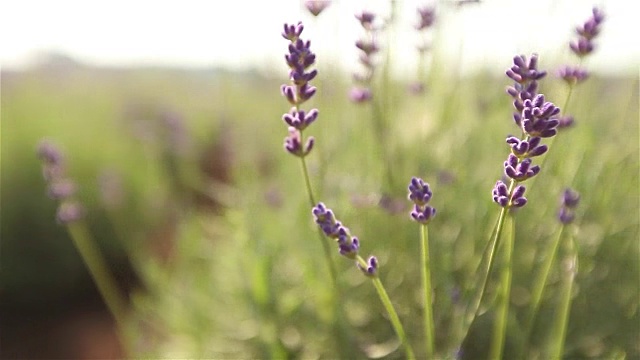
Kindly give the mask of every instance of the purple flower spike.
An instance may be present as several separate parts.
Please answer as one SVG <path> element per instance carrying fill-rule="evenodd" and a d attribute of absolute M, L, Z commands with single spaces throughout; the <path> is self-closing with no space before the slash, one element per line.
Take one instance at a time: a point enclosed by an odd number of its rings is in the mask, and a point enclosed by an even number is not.
<path fill-rule="evenodd" d="M 585 70 L 578 67 L 565 66 L 559 69 L 557 73 L 558 77 L 562 78 L 567 84 L 572 85 L 582 82 L 588 78 L 588 72 Z"/>
<path fill-rule="evenodd" d="M 335 239 L 338 246 L 338 250 L 340 254 L 350 259 L 354 259 L 357 257 L 360 244 L 358 238 L 350 234 L 349 229 L 341 224 L 341 222 L 336 219 L 332 211 L 326 207 L 323 203 L 318 203 L 312 210 L 315 221 L 327 237 Z"/>
<path fill-rule="evenodd" d="M 286 39 L 292 41 L 290 42 L 294 42 L 298 39 L 302 32 L 304 28 L 303 24 L 300 22 L 296 23 L 298 24 L 284 24 L 284 30 L 282 34 L 282 36 Z"/>
<path fill-rule="evenodd" d="M 357 265 L 358 267 L 366 276 L 371 277 L 375 277 L 377 276 L 378 264 L 377 258 L 374 256 L 370 256 L 367 261 L 367 266 L 365 269 L 358 261 Z"/>
<path fill-rule="evenodd" d="M 540 170 L 540 166 L 531 166 L 532 159 L 526 158 L 520 162 L 517 156 L 513 154 L 510 154 L 508 159 L 504 163 L 504 171 L 507 176 L 519 182 L 524 181 L 536 175 Z"/>
<path fill-rule="evenodd" d="M 586 39 L 590 40 L 594 38 L 599 34 L 600 30 L 599 26 L 604 19 L 604 14 L 601 10 L 597 8 L 592 8 L 592 17 L 587 20 L 583 25 L 576 28 L 576 33 L 580 36 Z"/>
<path fill-rule="evenodd" d="M 310 13 L 315 16 L 317 16 L 326 8 L 331 4 L 331 0 L 306 0 L 305 2 L 305 6 Z"/>
<path fill-rule="evenodd" d="M 428 183 L 424 182 L 421 178 L 413 177 L 410 182 L 409 187 L 408 186 L 409 192 L 408 199 L 418 206 L 423 206 L 427 204 L 430 200 L 432 196 L 432 192 Z"/>

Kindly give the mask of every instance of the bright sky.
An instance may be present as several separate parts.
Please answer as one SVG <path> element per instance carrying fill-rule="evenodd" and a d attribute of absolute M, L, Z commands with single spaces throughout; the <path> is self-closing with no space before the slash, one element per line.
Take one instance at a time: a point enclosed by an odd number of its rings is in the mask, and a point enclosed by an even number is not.
<path fill-rule="evenodd" d="M 312 39 L 312 49 L 318 54 L 318 60 L 353 69 L 358 55 L 353 44 L 360 34 L 359 24 L 353 15 L 365 8 L 387 14 L 389 0 L 335 0 L 316 20 L 302 7 L 303 0 L 188 1 L 126 0 L 92 1 L 80 0 L 8 0 L 1 5 L 0 38 L 0 62 L 4 68 L 17 68 L 26 66 L 34 61 L 34 55 L 46 51 L 62 52 L 88 64 L 116 66 L 139 65 L 165 65 L 191 67 L 227 66 L 233 68 L 255 67 L 263 70 L 282 65 L 287 42 L 280 35 L 283 23 L 301 20 L 306 24 L 303 39 Z M 592 5 L 597 5 L 604 9 L 606 16 L 601 36 L 597 40 L 597 52 L 588 61 L 589 67 L 601 71 L 638 73 L 640 62 L 639 30 L 640 0 L 533 0 L 486 0 L 457 9 L 453 6 L 441 6 L 448 0 L 439 0 L 438 27 L 439 50 L 455 59 L 461 51 L 465 64 L 487 64 L 506 68 L 514 54 L 537 52 L 550 63 L 575 62 L 567 49 L 567 42 L 574 38 L 574 27 L 590 17 Z M 416 7 L 429 2 L 424 0 L 398 0 L 400 22 L 393 45 L 397 63 L 405 70 L 415 65 L 416 36 L 412 26 L 417 22 Z"/>

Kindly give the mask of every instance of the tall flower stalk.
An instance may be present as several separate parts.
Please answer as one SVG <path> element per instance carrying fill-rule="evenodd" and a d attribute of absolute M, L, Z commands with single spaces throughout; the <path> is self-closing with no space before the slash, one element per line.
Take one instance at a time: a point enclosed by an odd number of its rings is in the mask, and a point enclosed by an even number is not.
<path fill-rule="evenodd" d="M 56 218 L 59 224 L 66 226 L 72 240 L 96 285 L 96 286 L 106 305 L 115 320 L 118 327 L 122 345 L 126 346 L 125 336 L 126 310 L 126 301 L 104 259 L 84 220 L 86 212 L 83 205 L 76 199 L 77 184 L 67 176 L 64 157 L 60 149 L 52 143 L 45 140 L 38 145 L 37 153 L 42 162 L 43 175 L 48 187 L 48 196 L 59 202 Z"/>
<path fill-rule="evenodd" d="M 497 181 L 492 191 L 492 198 L 501 208 L 487 251 L 481 278 L 482 287 L 477 290 L 465 317 L 465 333 L 478 313 L 481 301 L 487 288 L 490 274 L 494 266 L 496 254 L 501 244 L 502 235 L 507 216 L 512 209 L 522 207 L 528 202 L 524 195 L 526 188 L 522 183 L 536 176 L 541 168 L 533 163 L 532 159 L 547 152 L 548 146 L 541 143 L 542 139 L 555 136 L 557 132 L 559 108 L 552 103 L 545 101 L 544 95 L 537 93 L 537 81 L 545 76 L 546 72 L 537 70 L 537 55 L 533 54 L 529 60 L 524 56 L 516 56 L 512 67 L 505 74 L 515 82 L 506 92 L 514 98 L 513 104 L 515 109 L 513 118 L 521 133 L 521 137 L 511 136 L 507 137 L 506 142 L 511 151 L 503 167 L 508 184 L 501 180 Z M 499 317 L 496 321 L 501 323 L 502 328 L 494 332 L 492 354 L 501 354 L 504 341 L 510 284 L 510 269 L 504 269 L 501 276 Z M 504 262 L 509 265 L 513 248 L 511 235 L 505 246 Z M 515 220 L 512 216 L 509 221 L 512 229 L 515 225 Z"/>
<path fill-rule="evenodd" d="M 408 359 L 415 359 L 415 355 L 398 315 L 378 275 L 379 262 L 375 256 L 369 256 L 366 261 L 359 253 L 360 243 L 358 238 L 351 235 L 349 229 L 340 222 L 335 216 L 332 210 L 328 208 L 322 203 L 318 203 L 313 209 L 312 212 L 315 221 L 322 233 L 330 239 L 334 239 L 338 247 L 338 252 L 344 257 L 350 260 L 354 260 L 357 267 L 364 275 L 371 279 L 374 286 L 389 316 L 390 320 L 398 338 L 404 347 L 406 355 Z"/>
<path fill-rule="evenodd" d="M 282 36 L 290 42 L 285 60 L 290 69 L 289 74 L 290 84 L 281 85 L 281 92 L 292 106 L 289 112 L 283 115 L 283 120 L 288 126 L 289 135 L 285 139 L 284 147 L 287 152 L 299 158 L 310 206 L 315 206 L 316 201 L 312 187 L 305 158 L 311 152 L 315 140 L 311 135 L 305 141 L 304 130 L 316 120 L 319 113 L 317 109 L 312 109 L 307 112 L 301 109 L 301 105 L 312 97 L 316 92 L 316 88 L 309 83 L 317 76 L 317 70 L 311 68 L 315 62 L 316 55 L 311 51 L 310 41 L 303 41 L 300 36 L 304 28 L 302 22 L 295 24 L 285 24 Z M 337 282 L 337 274 L 334 263 L 330 253 L 329 245 L 320 234 L 319 239 L 322 245 L 325 257 L 334 286 Z"/>
<path fill-rule="evenodd" d="M 412 220 L 420 224 L 421 270 L 423 293 L 424 291 L 424 318 L 425 352 L 427 360 L 433 358 L 435 353 L 435 329 L 433 317 L 433 306 L 432 295 L 433 289 L 431 283 L 431 273 L 428 236 L 428 224 L 435 216 L 437 210 L 428 204 L 432 196 L 432 192 L 428 183 L 419 178 L 412 178 L 408 188 L 409 192 L 408 199 L 414 203 L 414 207 L 410 214 Z"/>

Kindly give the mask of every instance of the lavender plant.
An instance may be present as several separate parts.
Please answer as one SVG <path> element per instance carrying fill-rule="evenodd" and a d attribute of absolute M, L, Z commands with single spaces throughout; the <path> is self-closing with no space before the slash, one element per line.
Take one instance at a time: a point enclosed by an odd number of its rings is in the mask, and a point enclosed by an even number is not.
<path fill-rule="evenodd" d="M 431 283 L 431 264 L 429 252 L 428 230 L 427 225 L 435 216 L 437 210 L 428 204 L 432 196 L 432 192 L 429 185 L 419 178 L 413 177 L 409 185 L 409 192 L 408 199 L 414 203 L 414 207 L 410 214 L 412 220 L 420 224 L 421 270 L 423 291 L 424 293 L 424 323 L 425 345 L 425 353 L 427 358 L 433 358 L 435 351 L 435 333 L 433 315 L 432 293 L 433 289 Z"/>
<path fill-rule="evenodd" d="M 351 260 L 355 260 L 357 266 L 364 275 L 370 278 L 390 318 L 390 320 L 398 338 L 404 347 L 407 359 L 415 359 L 415 355 L 406 335 L 405 331 L 394 307 L 378 275 L 379 264 L 376 256 L 371 256 L 365 261 L 359 254 L 360 242 L 358 238 L 351 235 L 349 229 L 336 219 L 332 210 L 328 208 L 322 203 L 318 203 L 312 211 L 315 221 L 319 228 L 327 237 L 335 240 L 338 246 L 338 250 L 341 255 Z"/>
<path fill-rule="evenodd" d="M 126 321 L 126 303 L 103 257 L 84 220 L 86 211 L 83 205 L 75 197 L 77 186 L 75 182 L 68 176 L 63 153 L 58 146 L 47 140 L 42 140 L 37 148 L 37 153 L 42 162 L 43 175 L 48 187 L 48 192 L 49 197 L 59 202 L 56 218 L 59 224 L 66 226 L 72 241 L 80 254 L 101 295 L 118 326 L 123 340 L 122 344 L 126 344 L 124 337 L 124 332 Z"/>
<path fill-rule="evenodd" d="M 305 158 L 312 150 L 315 139 L 311 136 L 304 140 L 303 131 L 317 119 L 319 112 L 314 108 L 307 112 L 301 109 L 301 105 L 312 97 L 316 92 L 316 88 L 309 84 L 317 75 L 317 70 L 311 68 L 315 62 L 316 55 L 311 51 L 310 41 L 303 41 L 300 37 L 304 28 L 302 22 L 295 24 L 285 24 L 282 36 L 290 42 L 288 49 L 289 53 L 284 57 L 290 69 L 289 74 L 291 84 L 281 86 L 281 92 L 292 106 L 289 112 L 283 115 L 283 120 L 288 126 L 289 135 L 285 139 L 284 147 L 287 152 L 299 158 L 302 170 L 310 205 L 312 208 L 316 203 Z M 334 263 L 331 257 L 328 244 L 320 237 L 326 261 L 330 271 L 332 280 L 335 284 L 337 276 Z"/>
<path fill-rule="evenodd" d="M 421 38 L 421 42 L 416 47 L 418 54 L 418 65 L 416 77 L 416 81 L 411 83 L 409 86 L 409 91 L 414 94 L 420 94 L 424 92 L 425 88 L 425 74 L 426 56 L 430 47 L 430 43 L 427 37 L 429 30 L 433 25 L 436 19 L 435 6 L 424 6 L 418 8 L 417 12 L 419 16 L 419 20 L 415 27 Z"/>

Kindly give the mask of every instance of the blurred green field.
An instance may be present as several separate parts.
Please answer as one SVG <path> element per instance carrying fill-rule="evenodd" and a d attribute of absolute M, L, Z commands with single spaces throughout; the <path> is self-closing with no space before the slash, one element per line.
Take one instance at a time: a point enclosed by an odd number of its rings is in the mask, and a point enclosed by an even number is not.
<path fill-rule="evenodd" d="M 141 358 L 402 358 L 402 352 L 373 287 L 350 262 L 336 254 L 350 334 L 350 347 L 339 346 L 330 302 L 331 285 L 308 205 L 298 161 L 281 149 L 287 129 L 281 117 L 290 107 L 277 91 L 287 76 L 284 68 L 269 75 L 218 70 L 140 69 L 105 69 L 72 65 L 60 67 L 45 66 L 22 72 L 2 71 L 2 253 L 1 292 L 3 312 L 27 319 L 35 312 L 61 312 L 92 284 L 64 228 L 54 222 L 56 204 L 47 197 L 35 148 L 42 137 L 58 143 L 67 154 L 70 175 L 78 181 L 92 231 L 124 283 L 143 284 L 131 291 L 130 343 Z M 316 147 L 308 160 L 317 196 L 360 238 L 362 255 L 376 254 L 381 264 L 380 276 L 417 351 L 422 351 L 418 226 L 409 221 L 406 188 L 411 176 L 420 176 L 432 185 L 437 216 L 430 229 L 438 357 L 453 357 L 459 344 L 461 312 L 475 286 L 475 271 L 499 210 L 489 196 L 508 152 L 504 138 L 519 131 L 511 119 L 511 100 L 503 89 L 511 82 L 500 73 L 481 73 L 460 77 L 440 70 L 445 64 L 435 60 L 426 95 L 408 95 L 405 81 L 393 80 L 386 89 L 392 126 L 388 133 L 392 159 L 392 185 L 383 193 L 381 180 L 386 170 L 371 126 L 369 108 L 348 102 L 349 78 L 319 63 L 318 94 L 307 108 L 318 107 L 320 118 L 307 132 L 316 137 Z M 577 125 L 558 134 L 544 167 L 528 191 L 529 204 L 518 212 L 509 328 L 505 358 L 509 359 L 522 335 L 521 323 L 530 298 L 531 284 L 547 245 L 560 227 L 555 217 L 561 190 L 570 185 L 582 195 L 574 230 L 579 247 L 579 261 L 565 349 L 566 358 L 640 358 L 640 247 L 638 75 L 616 78 L 595 75 L 575 90 L 567 111 L 576 117 Z M 544 345 L 557 301 L 557 264 L 534 331 L 535 347 L 529 358 L 541 358 L 536 349 Z M 121 175 L 125 203 L 115 210 L 105 209 L 100 200 L 98 177 L 105 170 Z M 475 327 L 465 354 L 471 358 L 485 353 L 492 322 L 490 311 Z M 541 82 L 541 92 L 561 107 L 566 95 L 566 86 L 550 75 Z M 168 112 L 179 114 L 184 122 L 179 152 L 162 116 Z M 2 333 L 7 338 L 19 326 L 6 321 Z M 554 67 L 541 55 L 543 69 Z"/>

